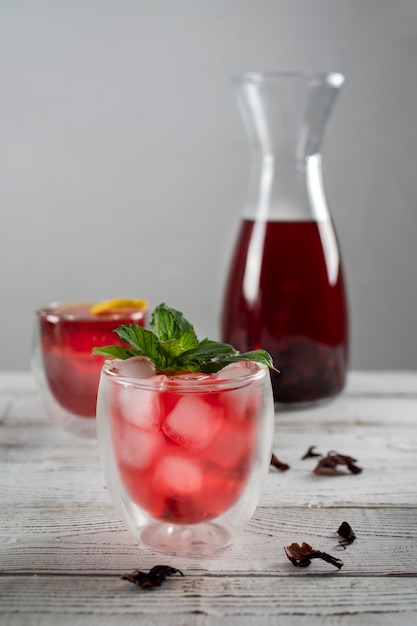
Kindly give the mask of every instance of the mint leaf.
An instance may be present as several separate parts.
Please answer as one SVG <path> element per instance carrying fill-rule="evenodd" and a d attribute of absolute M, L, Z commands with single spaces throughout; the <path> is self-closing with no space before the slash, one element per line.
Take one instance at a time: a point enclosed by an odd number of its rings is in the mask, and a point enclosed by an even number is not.
<path fill-rule="evenodd" d="M 258 350 L 251 351 L 244 353 L 238 354 L 239 358 L 236 360 L 253 361 L 258 362 L 263 364 L 272 369 L 278 372 L 278 370 L 274 367 L 273 360 L 270 354 L 266 351 L 262 349 L 256 349 Z"/>
<path fill-rule="evenodd" d="M 181 336 L 178 343 L 181 347 L 183 352 L 187 351 L 191 349 L 192 349 L 198 345 L 198 340 L 194 331 L 195 330 L 192 331 L 184 332 Z"/>
<path fill-rule="evenodd" d="M 128 344 L 130 348 L 122 346 L 107 346 L 93 349 L 93 354 L 123 359 L 133 356 L 143 355 L 149 357 L 154 364 L 156 373 L 177 373 L 194 371 L 198 372 L 213 373 L 220 370 L 228 364 L 240 361 L 255 361 L 274 369 L 272 358 L 267 351 L 259 349 L 247 352 L 242 354 L 229 344 L 213 341 L 207 338 L 199 341 L 193 327 L 184 317 L 182 313 L 161 303 L 154 311 L 151 318 L 151 325 L 152 331 L 135 324 L 121 325 L 114 331 L 123 343 Z"/>
<path fill-rule="evenodd" d="M 161 341 L 167 341 L 177 337 L 178 339 L 181 334 L 180 326 L 174 315 L 167 309 L 162 309 L 160 305 L 153 313 L 151 323 L 151 327 L 153 328 L 156 335 Z"/>
<path fill-rule="evenodd" d="M 164 356 L 165 362 L 165 366 L 167 367 L 175 364 L 175 360 L 182 352 L 182 348 L 180 344 L 178 339 L 172 339 L 167 341 L 159 342 L 159 349 L 160 353 Z"/>
<path fill-rule="evenodd" d="M 204 339 L 194 348 L 183 353 L 179 359 L 180 362 L 194 362 L 203 363 L 214 358 L 231 357 L 239 353 L 230 345 L 205 339 Z"/>
<path fill-rule="evenodd" d="M 158 338 L 163 341 L 169 340 L 174 338 L 178 339 L 186 333 L 194 337 L 195 344 L 199 343 L 198 342 L 193 326 L 185 319 L 182 313 L 163 304 L 159 304 L 155 309 L 152 315 L 151 322 L 151 326 L 154 330 Z"/>
<path fill-rule="evenodd" d="M 92 349 L 92 354 L 112 358 L 126 359 L 137 355 L 137 352 L 135 350 L 129 349 L 123 346 L 103 346 L 101 347 L 97 347 Z"/>
<path fill-rule="evenodd" d="M 115 331 L 121 341 L 129 344 L 133 347 L 138 355 L 144 355 L 149 357 L 154 363 L 159 365 L 160 358 L 159 341 L 154 333 L 136 324 L 120 325 Z"/>
<path fill-rule="evenodd" d="M 261 363 L 278 372 L 278 370 L 274 367 L 272 359 L 269 353 L 261 349 L 244 353 L 235 352 L 235 354 L 229 356 L 225 355 L 216 359 L 202 363 L 201 364 L 201 371 L 207 373 L 216 373 L 228 365 L 240 361 L 253 361 Z"/>

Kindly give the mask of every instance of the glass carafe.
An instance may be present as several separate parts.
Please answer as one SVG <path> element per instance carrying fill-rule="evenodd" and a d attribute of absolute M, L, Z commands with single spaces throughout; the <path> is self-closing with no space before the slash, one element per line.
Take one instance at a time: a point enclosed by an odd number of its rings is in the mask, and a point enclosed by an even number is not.
<path fill-rule="evenodd" d="M 280 373 L 272 375 L 275 402 L 292 407 L 316 402 L 335 396 L 344 386 L 348 362 L 348 325 L 345 289 L 339 248 L 322 185 L 321 152 L 323 135 L 336 98 L 344 82 L 344 76 L 338 73 L 295 72 L 291 73 L 272 72 L 268 73 L 249 73 L 232 78 L 232 85 L 251 148 L 251 169 L 247 201 L 227 282 L 222 314 L 222 339 L 242 351 L 263 347 L 270 352 Z"/>

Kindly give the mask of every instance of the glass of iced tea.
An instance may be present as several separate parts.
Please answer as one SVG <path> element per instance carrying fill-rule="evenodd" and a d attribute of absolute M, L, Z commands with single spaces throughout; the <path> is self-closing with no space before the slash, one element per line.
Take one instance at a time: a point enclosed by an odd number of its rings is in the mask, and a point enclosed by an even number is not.
<path fill-rule="evenodd" d="M 274 407 L 269 370 L 264 364 L 248 361 L 235 362 L 214 373 L 191 372 L 172 375 L 153 372 L 145 356 L 131 359 L 106 361 L 102 371 L 97 402 L 97 433 L 102 465 L 112 498 L 126 525 L 136 540 L 158 552 L 187 555 L 209 555 L 231 544 L 244 529 L 258 503 L 262 486 L 270 465 L 273 441 Z"/>
<path fill-rule="evenodd" d="M 95 436 L 95 416 L 98 385 L 104 357 L 92 354 L 93 347 L 121 343 L 113 331 L 121 324 L 135 323 L 144 326 L 147 312 L 147 303 L 143 300 L 120 300 L 97 304 L 91 303 L 53 303 L 37 311 L 36 329 L 32 362 L 32 369 L 41 392 L 48 412 L 54 418 L 58 418 L 65 429 L 79 435 Z"/>

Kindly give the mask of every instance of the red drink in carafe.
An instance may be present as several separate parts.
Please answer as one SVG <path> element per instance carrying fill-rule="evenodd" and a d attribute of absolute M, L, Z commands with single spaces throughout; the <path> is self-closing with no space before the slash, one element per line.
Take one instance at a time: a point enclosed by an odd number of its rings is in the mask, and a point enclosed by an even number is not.
<path fill-rule="evenodd" d="M 319 221 L 256 221 L 247 219 L 243 221 L 231 267 L 225 295 L 222 324 L 223 340 L 232 344 L 242 352 L 261 347 L 270 352 L 280 373 L 271 373 L 275 402 L 296 403 L 310 402 L 336 395 L 344 386 L 347 367 L 347 318 L 344 283 L 337 244 L 330 218 Z"/>

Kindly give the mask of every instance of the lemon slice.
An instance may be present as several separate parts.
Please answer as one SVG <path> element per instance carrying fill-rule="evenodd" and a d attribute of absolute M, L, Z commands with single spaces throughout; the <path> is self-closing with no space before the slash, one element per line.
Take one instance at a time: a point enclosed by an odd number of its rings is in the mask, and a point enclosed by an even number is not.
<path fill-rule="evenodd" d="M 143 299 L 126 299 L 117 299 L 100 302 L 91 307 L 90 312 L 93 315 L 99 315 L 111 313 L 114 313 L 120 310 L 129 309 L 148 309 L 148 302 Z"/>

